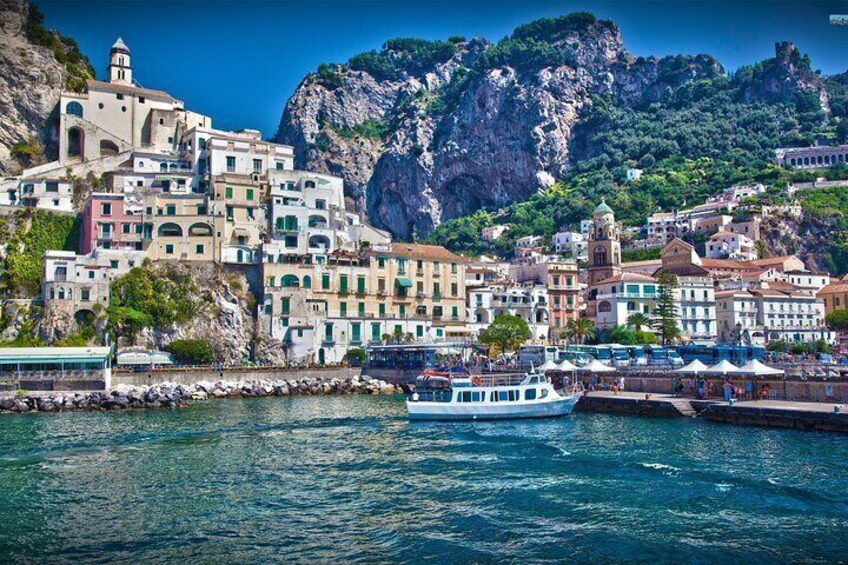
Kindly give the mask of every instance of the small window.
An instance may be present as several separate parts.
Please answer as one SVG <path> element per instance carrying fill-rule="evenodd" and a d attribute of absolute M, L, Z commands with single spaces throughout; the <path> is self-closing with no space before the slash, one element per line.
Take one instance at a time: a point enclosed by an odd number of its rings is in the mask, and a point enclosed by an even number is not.
<path fill-rule="evenodd" d="M 173 244 L 166 244 L 165 249 L 165 253 L 169 255 L 173 254 L 174 252 L 174 248 Z"/>
<path fill-rule="evenodd" d="M 140 104 L 144 104 L 145 102 L 145 97 L 141 97 L 141 95 L 138 99 L 138 100 Z"/>
<path fill-rule="evenodd" d="M 525 392 L 525 400 L 535 400 L 537 396 L 537 390 L 535 389 L 526 389 Z"/>
<path fill-rule="evenodd" d="M 127 109 L 126 106 L 122 106 L 121 108 L 122 112 L 126 112 Z"/>
<path fill-rule="evenodd" d="M 98 104 L 98 108 L 102 110 L 104 108 L 104 104 L 102 102 Z"/>
<path fill-rule="evenodd" d="M 122 100 L 124 99 L 124 95 L 120 93 L 118 93 L 117 92 L 116 97 L 118 100 Z"/>
<path fill-rule="evenodd" d="M 203 255 L 205 251 L 205 246 L 202 244 L 197 244 L 196 247 L 196 254 L 201 255 Z"/>

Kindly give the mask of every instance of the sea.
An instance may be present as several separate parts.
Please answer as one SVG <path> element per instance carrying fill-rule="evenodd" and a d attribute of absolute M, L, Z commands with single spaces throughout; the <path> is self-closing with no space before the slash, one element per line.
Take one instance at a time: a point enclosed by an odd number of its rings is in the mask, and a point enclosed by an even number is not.
<path fill-rule="evenodd" d="M 401 395 L 246 399 L 197 402 L 185 409 L 118 412 L 0 415 L 0 563 L 517 563 L 773 563 L 784 562 L 831 563 L 848 561 L 848 437 L 843 435 L 735 426 L 690 419 L 657 419 L 582 413 L 555 420 L 464 423 L 409 423 Z"/>

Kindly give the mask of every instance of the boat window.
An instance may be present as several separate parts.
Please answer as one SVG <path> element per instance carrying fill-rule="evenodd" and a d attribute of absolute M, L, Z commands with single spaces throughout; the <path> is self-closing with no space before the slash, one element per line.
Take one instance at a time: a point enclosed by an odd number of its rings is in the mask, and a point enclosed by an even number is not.
<path fill-rule="evenodd" d="M 461 399 L 458 400 L 461 402 L 471 402 L 471 392 L 469 391 L 465 391 L 461 392 Z"/>
<path fill-rule="evenodd" d="M 510 400 L 508 392 L 512 392 L 511 391 L 507 391 L 503 390 L 505 391 L 499 391 L 498 394 L 498 401 L 505 402 L 509 400 Z"/>
<path fill-rule="evenodd" d="M 498 391 L 492 391 L 491 394 L 490 398 L 490 402 L 498 402 Z"/>
<path fill-rule="evenodd" d="M 472 402 L 479 402 L 484 399 L 484 394 L 478 391 L 474 391 L 476 392 L 472 392 Z"/>
<path fill-rule="evenodd" d="M 548 390 L 546 389 L 542 389 L 539 398 L 542 399 L 546 398 L 548 395 Z"/>
<path fill-rule="evenodd" d="M 536 389 L 532 388 L 527 388 L 529 389 L 525 389 L 525 400 L 535 400 L 537 395 L 537 393 Z"/>

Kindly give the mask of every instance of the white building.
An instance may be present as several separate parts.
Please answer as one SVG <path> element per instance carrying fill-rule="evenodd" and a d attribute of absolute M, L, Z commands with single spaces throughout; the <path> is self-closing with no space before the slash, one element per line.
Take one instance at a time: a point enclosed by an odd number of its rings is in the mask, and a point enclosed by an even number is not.
<path fill-rule="evenodd" d="M 547 286 L 539 284 L 505 284 L 503 285 L 493 285 L 490 305 L 491 311 L 489 318 L 490 323 L 499 315 L 508 314 L 519 316 L 526 321 L 531 331 L 531 339 L 541 341 L 548 339 L 550 314 Z M 470 307 L 474 315 L 471 319 L 477 320 L 476 302 Z"/>
<path fill-rule="evenodd" d="M 577 260 L 588 260 L 588 243 L 587 239 L 582 233 L 576 232 L 565 231 L 554 234 L 552 241 L 552 245 L 556 253 Z"/>
<path fill-rule="evenodd" d="M 763 344 L 776 340 L 782 340 L 794 343 L 807 343 L 820 339 L 832 342 L 835 336 L 826 329 L 824 301 L 809 294 L 788 292 L 769 289 L 739 289 L 716 292 L 717 315 L 719 322 L 719 340 L 731 344 L 740 340 L 744 343 Z"/>
<path fill-rule="evenodd" d="M 62 179 L 46 178 L 34 176 L 19 182 L 17 181 L 5 182 L 0 193 L 0 205 L 13 206 L 23 206 L 56 211 L 73 212 L 72 198 L 73 184 L 70 179 Z"/>
<path fill-rule="evenodd" d="M 628 317 L 635 313 L 641 313 L 651 318 L 657 306 L 658 297 L 656 280 L 650 276 L 629 272 L 624 272 L 599 282 L 592 288 L 598 290 L 595 297 L 596 305 L 595 325 L 600 329 L 608 329 L 618 325 L 626 325 Z"/>
<path fill-rule="evenodd" d="M 728 259 L 742 261 L 752 261 L 757 259 L 758 255 L 753 240 L 744 235 L 725 231 L 720 231 L 710 237 L 705 246 L 707 258 L 716 259 Z"/>
<path fill-rule="evenodd" d="M 594 225 L 594 219 L 585 219 L 580 221 L 580 232 L 586 239 L 590 233 L 593 229 Z"/>
<path fill-rule="evenodd" d="M 509 225 L 496 225 L 483 228 L 482 233 L 482 240 L 485 241 L 491 242 L 495 241 L 501 237 L 505 232 L 509 230 Z"/>
<path fill-rule="evenodd" d="M 541 253 L 543 245 L 543 240 L 541 236 L 526 236 L 516 240 L 515 245 L 515 253 L 517 257 L 523 257 L 535 252 L 536 253 Z"/>
<path fill-rule="evenodd" d="M 626 172 L 626 178 L 627 182 L 631 182 L 631 181 L 639 179 L 643 175 L 643 170 L 638 168 L 628 168 Z"/>

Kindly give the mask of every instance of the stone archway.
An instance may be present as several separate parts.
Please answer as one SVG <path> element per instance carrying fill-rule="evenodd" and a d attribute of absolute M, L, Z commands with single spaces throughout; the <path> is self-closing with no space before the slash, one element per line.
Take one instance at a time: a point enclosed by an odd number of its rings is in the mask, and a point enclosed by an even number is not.
<path fill-rule="evenodd" d="M 67 156 L 70 158 L 76 158 L 85 159 L 85 134 L 81 128 L 77 127 L 68 128 L 67 137 L 68 135 Z"/>

